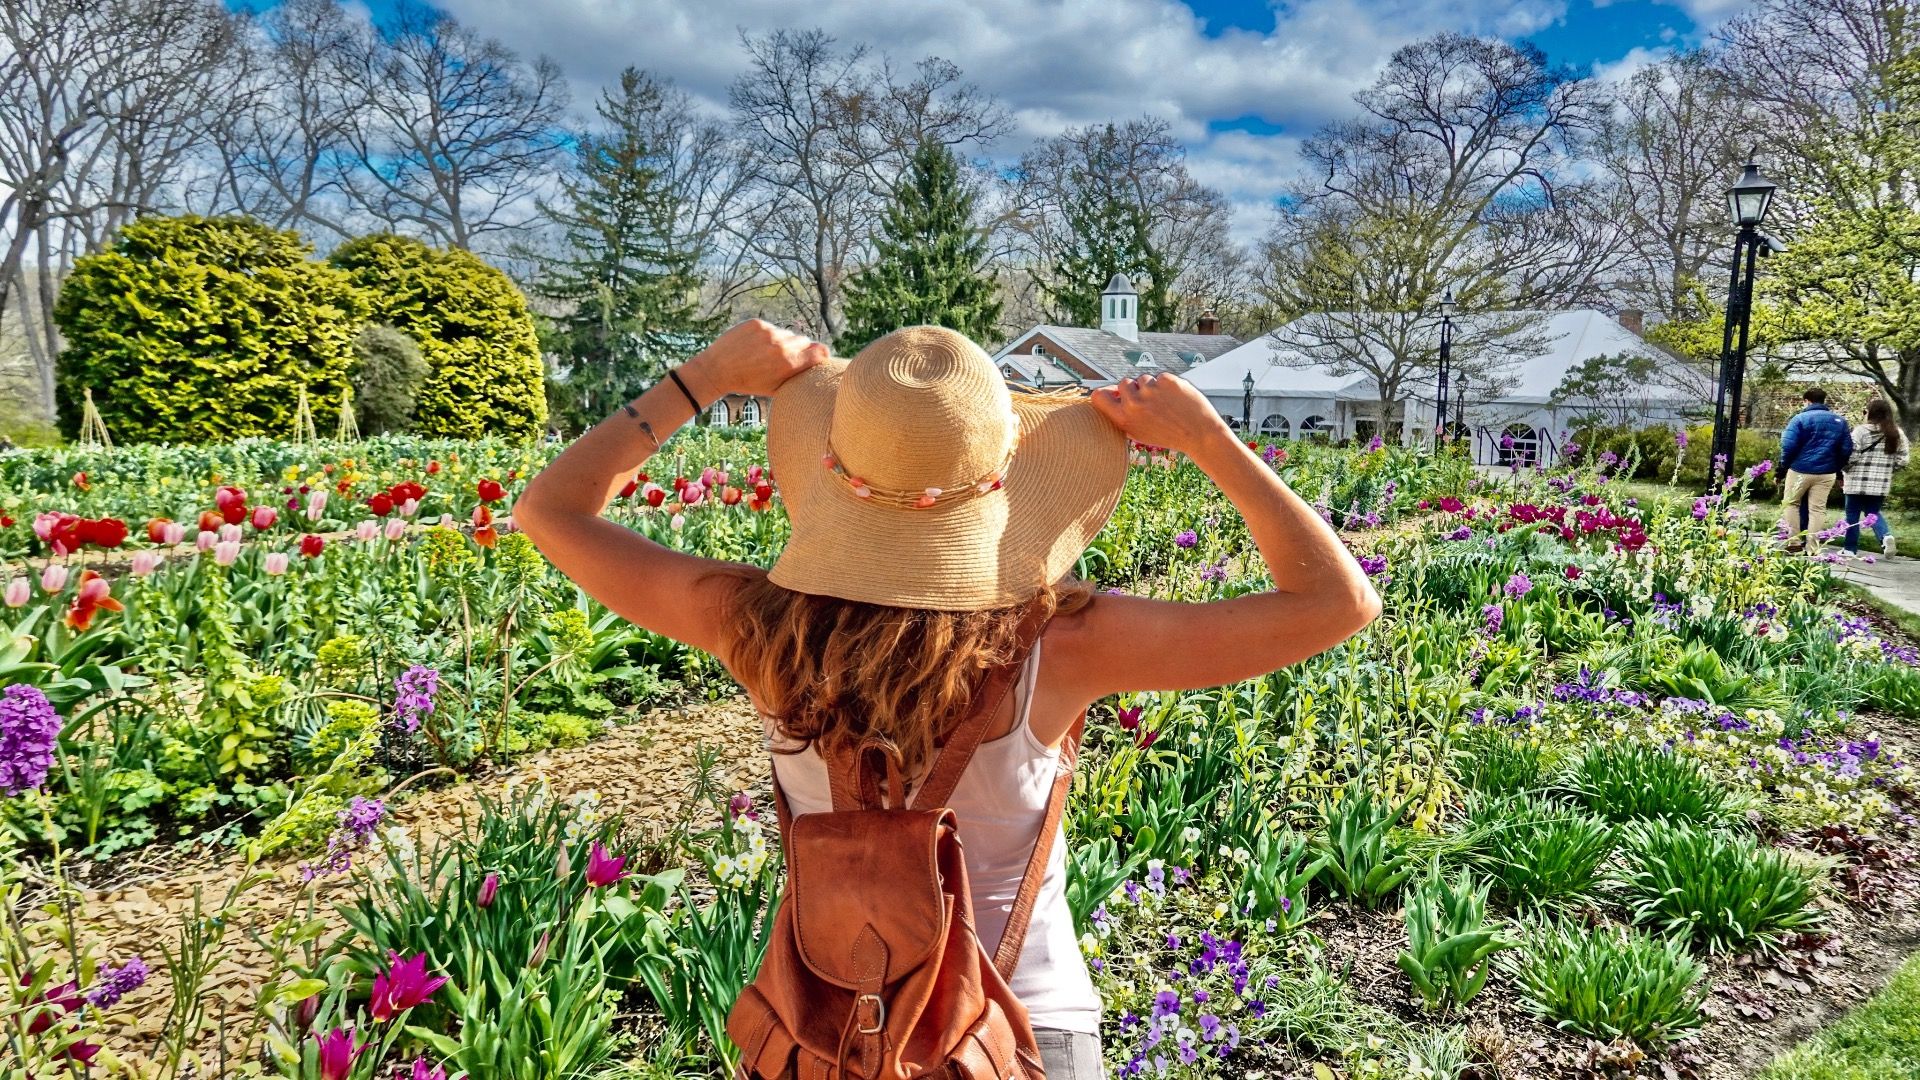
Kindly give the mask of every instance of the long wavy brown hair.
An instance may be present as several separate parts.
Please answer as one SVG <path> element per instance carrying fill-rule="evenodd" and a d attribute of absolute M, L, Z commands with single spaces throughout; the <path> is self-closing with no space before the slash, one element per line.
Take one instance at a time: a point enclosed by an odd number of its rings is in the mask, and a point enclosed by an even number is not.
<path fill-rule="evenodd" d="M 1093 599 L 1091 587 L 1075 581 L 1044 588 L 1032 601 L 1005 608 L 959 612 L 883 606 L 797 592 L 771 583 L 764 575 L 741 575 L 724 608 L 733 635 L 725 654 L 734 676 L 753 691 L 792 751 L 812 746 L 827 756 L 838 754 L 875 735 L 897 749 L 908 778 L 921 777 L 939 745 L 964 715 L 989 670 L 1013 659 L 1023 619 L 1037 605 L 1045 617 L 1078 611 Z"/>

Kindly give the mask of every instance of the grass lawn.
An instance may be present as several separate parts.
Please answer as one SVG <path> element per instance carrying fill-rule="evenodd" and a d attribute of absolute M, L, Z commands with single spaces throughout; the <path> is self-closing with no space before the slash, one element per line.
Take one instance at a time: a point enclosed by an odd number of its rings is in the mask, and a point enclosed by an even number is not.
<path fill-rule="evenodd" d="M 1920 1076 L 1920 953 L 1908 959 L 1880 993 L 1811 1039 L 1775 1060 L 1762 1075 L 1761 1080 L 1890 1080 Z"/>

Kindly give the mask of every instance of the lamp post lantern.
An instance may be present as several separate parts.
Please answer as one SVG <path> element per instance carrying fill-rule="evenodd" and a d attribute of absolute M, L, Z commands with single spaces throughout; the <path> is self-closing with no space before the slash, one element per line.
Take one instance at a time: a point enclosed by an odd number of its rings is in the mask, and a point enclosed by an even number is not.
<path fill-rule="evenodd" d="M 1456 408 L 1455 415 L 1454 432 L 1465 431 L 1465 405 L 1468 388 L 1468 381 L 1463 375 L 1457 382 Z"/>
<path fill-rule="evenodd" d="M 1251 395 L 1256 381 L 1250 369 L 1243 378 L 1242 382 L 1243 390 L 1243 406 L 1242 429 L 1243 435 L 1251 433 Z"/>
<path fill-rule="evenodd" d="M 1749 159 L 1736 183 L 1726 191 L 1731 221 L 1738 229 L 1732 259 L 1723 335 L 1723 346 L 1714 404 L 1714 421 L 1709 470 L 1709 490 L 1713 490 L 1731 471 L 1735 453 L 1749 336 L 1756 260 L 1762 248 L 1770 243 L 1758 231 L 1778 186 L 1765 179 L 1756 163 Z"/>
<path fill-rule="evenodd" d="M 1445 438 L 1447 433 L 1446 416 L 1452 331 L 1452 316 L 1457 306 L 1452 290 L 1448 289 L 1437 304 L 1440 314 L 1440 333 L 1436 387 L 1436 412 L 1435 429 L 1436 443 Z"/>

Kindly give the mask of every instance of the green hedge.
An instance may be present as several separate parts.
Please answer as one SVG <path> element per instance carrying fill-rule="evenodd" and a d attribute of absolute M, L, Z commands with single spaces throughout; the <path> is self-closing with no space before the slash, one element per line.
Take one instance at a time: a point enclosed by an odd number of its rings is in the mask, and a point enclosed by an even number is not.
<path fill-rule="evenodd" d="M 244 218 L 145 217 L 125 227 L 107 250 L 78 260 L 56 303 L 55 318 L 68 342 L 56 365 L 60 426 L 69 438 L 77 433 L 88 388 L 116 441 L 204 442 L 292 434 L 299 389 L 304 386 L 317 416 L 340 397 L 354 362 L 351 339 L 366 307 L 347 275 L 312 258 L 300 236 Z"/>
<path fill-rule="evenodd" d="M 488 436 L 530 437 L 543 432 L 547 416 L 544 374 L 535 328 L 524 297 L 507 276 L 466 251 L 434 249 L 414 239 L 384 234 L 355 239 L 336 250 L 330 260 L 366 292 L 373 319 L 406 333 L 418 343 L 430 369 L 420 390 L 414 414 L 414 432 L 430 437 L 477 438 Z"/>

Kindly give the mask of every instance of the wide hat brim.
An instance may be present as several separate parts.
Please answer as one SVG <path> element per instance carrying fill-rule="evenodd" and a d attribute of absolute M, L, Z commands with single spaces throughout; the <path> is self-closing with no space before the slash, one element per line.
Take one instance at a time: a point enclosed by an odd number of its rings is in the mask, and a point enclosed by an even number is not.
<path fill-rule="evenodd" d="M 1019 440 L 999 489 L 924 509 L 902 508 L 858 497 L 846 481 L 824 465 L 836 396 L 848 361 L 836 358 L 791 377 L 773 396 L 767 430 L 768 461 L 791 522 L 791 537 L 768 575 L 774 584 L 795 591 L 887 606 L 963 611 L 999 608 L 1021 603 L 1066 575 L 1115 510 L 1128 468 L 1125 437 L 1082 394 L 1012 392 L 1011 403 L 1019 424 Z"/>

